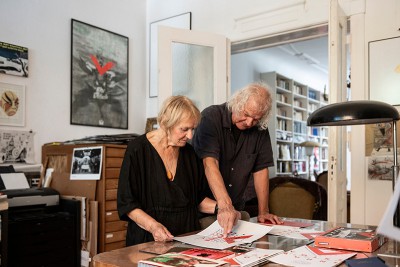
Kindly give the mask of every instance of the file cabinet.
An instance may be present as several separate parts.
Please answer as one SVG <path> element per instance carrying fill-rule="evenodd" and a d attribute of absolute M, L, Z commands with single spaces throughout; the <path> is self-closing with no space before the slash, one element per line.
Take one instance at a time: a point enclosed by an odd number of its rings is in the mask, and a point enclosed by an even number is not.
<path fill-rule="evenodd" d="M 42 164 L 48 168 L 54 168 L 52 181 L 50 186 L 59 191 L 61 195 L 70 195 L 83 196 L 90 200 L 94 200 L 98 202 L 98 232 L 97 253 L 108 251 L 119 248 L 125 247 L 125 242 L 127 226 L 127 222 L 119 220 L 117 209 L 117 193 L 119 174 L 126 148 L 126 145 L 108 144 L 59 144 L 55 145 L 44 145 L 42 148 Z M 100 180 L 88 181 L 70 180 L 71 166 L 74 148 L 93 147 L 97 147 L 102 146 L 102 167 Z"/>

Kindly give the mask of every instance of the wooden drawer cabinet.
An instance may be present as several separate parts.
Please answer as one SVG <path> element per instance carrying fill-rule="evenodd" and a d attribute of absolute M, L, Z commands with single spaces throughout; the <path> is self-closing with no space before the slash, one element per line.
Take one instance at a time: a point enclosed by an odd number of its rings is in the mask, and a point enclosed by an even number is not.
<path fill-rule="evenodd" d="M 42 164 L 48 168 L 54 168 L 53 177 L 51 187 L 59 191 L 61 195 L 69 195 L 84 196 L 91 200 L 97 200 L 99 209 L 98 212 L 98 253 L 124 247 L 127 227 L 127 222 L 119 220 L 117 209 L 117 193 L 119 174 L 126 148 L 126 145 L 103 144 L 79 144 L 75 145 L 46 145 L 42 147 Z M 92 181 L 69 180 L 71 168 L 72 156 L 74 148 L 91 147 L 97 147 L 102 146 L 102 168 L 100 180 Z"/>

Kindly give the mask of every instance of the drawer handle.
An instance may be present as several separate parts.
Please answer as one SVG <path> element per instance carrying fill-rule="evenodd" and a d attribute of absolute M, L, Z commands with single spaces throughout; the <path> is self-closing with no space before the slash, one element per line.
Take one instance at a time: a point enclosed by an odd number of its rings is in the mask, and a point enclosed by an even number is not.
<path fill-rule="evenodd" d="M 113 234 L 106 234 L 106 238 L 113 238 Z"/>

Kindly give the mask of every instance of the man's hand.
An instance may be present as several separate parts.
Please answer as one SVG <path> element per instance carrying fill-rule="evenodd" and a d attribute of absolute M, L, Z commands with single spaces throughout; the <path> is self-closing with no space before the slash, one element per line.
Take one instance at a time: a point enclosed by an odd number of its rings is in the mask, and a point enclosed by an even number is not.
<path fill-rule="evenodd" d="M 153 236 L 154 240 L 157 241 L 163 242 L 168 241 L 172 241 L 174 236 L 168 231 L 166 227 L 161 224 L 157 222 L 155 222 L 150 226 L 149 231 Z"/>
<path fill-rule="evenodd" d="M 283 224 L 283 221 L 277 216 L 273 214 L 269 213 L 264 213 L 266 214 L 259 214 L 257 218 L 258 222 L 263 223 L 268 222 L 268 221 L 273 224 Z"/>
<path fill-rule="evenodd" d="M 223 233 L 223 237 L 227 237 L 227 235 L 231 232 L 233 227 L 241 217 L 241 216 L 240 212 L 235 210 L 235 208 L 231 205 L 223 208 L 219 208 L 217 217 L 219 225 L 223 228 L 224 232 Z"/>

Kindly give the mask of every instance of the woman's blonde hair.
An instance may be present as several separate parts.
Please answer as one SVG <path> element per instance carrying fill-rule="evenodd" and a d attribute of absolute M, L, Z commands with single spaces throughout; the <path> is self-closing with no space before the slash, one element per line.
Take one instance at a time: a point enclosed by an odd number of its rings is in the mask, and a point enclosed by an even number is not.
<path fill-rule="evenodd" d="M 157 121 L 159 125 L 164 127 L 167 131 L 173 127 L 177 124 L 183 119 L 194 119 L 197 126 L 201 118 L 201 115 L 199 110 L 193 102 L 188 97 L 180 95 L 172 96 L 165 100 L 158 114 Z"/>
<path fill-rule="evenodd" d="M 228 109 L 233 113 L 239 113 L 243 112 L 246 104 L 250 97 L 255 100 L 259 107 L 259 109 L 263 114 L 257 125 L 260 130 L 264 130 L 268 128 L 268 122 L 272 107 L 272 97 L 270 91 L 267 86 L 267 85 L 261 82 L 253 83 L 246 86 L 238 91 L 228 100 L 227 105 Z"/>

